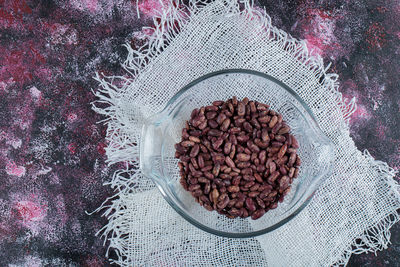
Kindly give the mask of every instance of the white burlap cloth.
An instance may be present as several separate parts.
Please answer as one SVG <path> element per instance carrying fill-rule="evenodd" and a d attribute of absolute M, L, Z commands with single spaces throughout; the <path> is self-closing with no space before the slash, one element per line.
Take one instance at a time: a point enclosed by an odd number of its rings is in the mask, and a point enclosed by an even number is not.
<path fill-rule="evenodd" d="M 112 261 L 123 266 L 323 266 L 346 264 L 352 253 L 373 252 L 387 247 L 390 236 L 389 228 L 399 220 L 400 196 L 399 185 L 393 180 L 394 170 L 382 162 L 376 161 L 366 152 L 359 152 L 349 136 L 348 117 L 355 109 L 354 100 L 346 103 L 337 90 L 337 74 L 327 74 L 321 59 L 310 55 L 304 42 L 295 40 L 286 33 L 272 26 L 269 17 L 263 12 L 259 12 L 246 2 L 239 4 L 235 1 L 217 0 L 209 4 L 198 2 L 185 6 L 178 2 L 166 5 L 158 20 L 154 20 L 156 29 L 152 35 L 147 36 L 148 44 L 137 52 L 128 47 L 129 55 L 125 65 L 128 77 L 97 77 L 102 86 L 96 93 L 99 99 L 93 106 L 97 112 L 106 115 L 108 147 L 106 151 L 110 164 L 125 162 L 128 167 L 117 172 L 109 183 L 116 191 L 116 195 L 103 204 L 109 222 L 101 231 L 109 245 L 117 254 L 117 258 Z M 164 200 L 151 181 L 141 175 L 138 165 L 138 146 L 142 122 L 145 118 L 161 110 L 176 91 L 191 81 L 207 73 L 227 68 L 238 68 L 251 69 L 267 73 L 282 81 L 295 90 L 311 108 L 324 132 L 336 146 L 336 157 L 333 174 L 320 188 L 309 205 L 293 220 L 273 232 L 260 237 L 248 239 L 231 239 L 219 237 L 203 232 L 182 219 Z"/>

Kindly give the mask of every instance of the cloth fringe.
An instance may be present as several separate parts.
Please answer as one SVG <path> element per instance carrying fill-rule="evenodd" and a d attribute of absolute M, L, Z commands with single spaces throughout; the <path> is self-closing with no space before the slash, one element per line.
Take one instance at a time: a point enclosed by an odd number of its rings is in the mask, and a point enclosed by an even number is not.
<path fill-rule="evenodd" d="M 140 138 L 140 129 L 127 129 L 128 121 L 124 118 L 119 116 L 119 103 L 122 96 L 139 74 L 145 71 L 149 63 L 167 48 L 169 43 L 174 39 L 191 19 L 193 15 L 200 11 L 207 1 L 190 1 L 188 5 L 183 4 L 181 0 L 172 0 L 168 5 L 164 4 L 161 13 L 153 19 L 155 26 L 144 28 L 151 34 L 145 34 L 146 44 L 135 50 L 127 44 L 128 56 L 121 66 L 127 71 L 127 76 L 108 76 L 97 73 L 95 79 L 100 83 L 100 88 L 93 92 L 98 99 L 92 103 L 93 110 L 106 118 L 99 123 L 105 123 L 107 127 L 106 140 L 109 144 L 106 149 L 107 161 L 109 165 L 123 162 L 131 168 L 116 171 L 110 181 L 104 184 L 115 190 L 115 195 L 105 200 L 103 204 L 93 212 L 104 211 L 102 216 L 106 216 L 108 223 L 98 233 L 104 240 L 104 244 L 109 243 L 106 256 L 108 257 L 111 248 L 115 251 L 118 259 L 110 259 L 110 262 L 124 266 L 132 265 L 131 258 L 128 254 L 129 238 L 126 234 L 129 230 L 129 219 L 125 216 L 130 193 L 135 192 L 135 180 L 139 179 L 142 175 L 139 169 L 139 152 L 138 145 Z M 293 55 L 320 80 L 323 88 L 333 93 L 337 104 L 341 111 L 347 128 L 351 115 L 356 111 L 356 103 L 355 98 L 348 100 L 338 91 L 338 74 L 328 73 L 329 65 L 325 67 L 321 57 L 308 50 L 306 42 L 297 40 L 285 32 L 271 25 L 271 20 L 266 11 L 255 8 L 252 1 L 216 0 L 224 5 L 226 16 L 240 14 L 250 18 L 259 20 L 260 24 L 269 35 L 271 40 Z M 388 214 L 384 220 L 379 222 L 357 238 L 340 257 L 334 261 L 337 266 L 346 264 L 353 253 L 358 254 L 366 252 L 375 252 L 387 248 L 390 237 L 389 228 L 400 220 L 398 213 Z M 385 163 L 374 160 L 366 151 L 364 155 L 383 174 L 393 193 L 400 195 L 399 185 L 394 182 L 393 177 L 395 172 Z M 155 187 L 150 182 L 147 189 Z M 130 134 L 121 134 L 121 129 Z"/>

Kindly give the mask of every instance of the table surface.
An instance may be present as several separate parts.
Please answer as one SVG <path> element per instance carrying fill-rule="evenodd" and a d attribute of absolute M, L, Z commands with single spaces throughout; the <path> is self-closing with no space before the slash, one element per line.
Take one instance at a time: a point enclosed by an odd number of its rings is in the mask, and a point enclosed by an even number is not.
<path fill-rule="evenodd" d="M 45 0 L 41 1 L 1 0 L 0 5 L 0 257 L 0 266 L 60 266 L 64 264 L 75 266 L 107 266 L 102 241 L 94 235 L 107 222 L 98 213 L 88 217 L 83 211 L 91 211 L 98 207 L 104 199 L 112 194 L 110 188 L 101 185 L 111 177 L 116 167 L 108 167 L 105 161 L 105 125 L 95 123 L 103 118 L 91 110 L 90 102 L 95 99 L 91 91 L 98 85 L 92 77 L 96 71 L 112 74 L 121 73 L 120 63 L 128 54 L 122 44 L 128 43 L 137 48 L 142 42 L 142 26 L 151 25 L 152 17 L 160 6 L 156 0 L 140 0 L 141 17 L 137 18 L 135 1 L 112 0 Z M 332 62 L 331 71 L 340 74 L 340 90 L 346 98 L 357 97 L 358 109 L 351 117 L 351 134 L 360 150 L 367 149 L 377 159 L 385 161 L 395 169 L 400 169 L 400 26 L 400 3 L 396 1 L 334 1 L 311 1 L 301 0 L 283 1 L 263 0 L 256 5 L 265 5 L 274 25 L 301 39 L 306 39 L 309 46 L 324 57 L 325 62 Z M 382 252 L 351 256 L 349 266 L 400 266 L 400 223 L 392 227 L 391 246 Z"/>

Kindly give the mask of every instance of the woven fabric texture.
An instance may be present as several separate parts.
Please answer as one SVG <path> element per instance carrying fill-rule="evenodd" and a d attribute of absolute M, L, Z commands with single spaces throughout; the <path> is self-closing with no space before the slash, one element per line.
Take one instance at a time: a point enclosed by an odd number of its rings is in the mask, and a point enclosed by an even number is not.
<path fill-rule="evenodd" d="M 118 256 L 111 261 L 123 266 L 326 266 L 346 264 L 352 253 L 373 252 L 387 247 L 390 236 L 389 228 L 399 220 L 400 196 L 399 186 L 393 179 L 395 173 L 387 164 L 374 160 L 368 153 L 358 151 L 349 135 L 348 118 L 355 109 L 355 102 L 344 99 L 338 91 L 337 74 L 328 73 L 320 57 L 311 54 L 303 41 L 296 40 L 286 33 L 272 26 L 266 13 L 247 2 L 217 0 L 207 4 L 192 1 L 188 7 L 179 2 L 165 6 L 145 46 L 137 50 L 128 47 L 129 55 L 124 65 L 128 75 L 124 77 L 107 77 L 97 74 L 101 88 L 95 92 L 99 99 L 94 104 L 95 111 L 106 116 L 108 146 L 106 150 L 110 164 L 125 163 L 128 167 L 117 172 L 108 184 L 116 190 L 116 195 L 106 201 L 102 207 L 109 222 L 100 232 Z M 209 72 L 232 68 L 250 69 L 270 74 L 296 91 L 312 110 L 322 130 L 335 143 L 335 160 L 333 173 L 318 190 L 309 205 L 291 221 L 273 232 L 256 238 L 244 239 L 233 239 L 218 237 L 199 230 L 180 217 L 165 201 L 152 182 L 141 174 L 138 159 L 141 128 L 145 119 L 161 110 L 172 96 L 183 86 Z"/>

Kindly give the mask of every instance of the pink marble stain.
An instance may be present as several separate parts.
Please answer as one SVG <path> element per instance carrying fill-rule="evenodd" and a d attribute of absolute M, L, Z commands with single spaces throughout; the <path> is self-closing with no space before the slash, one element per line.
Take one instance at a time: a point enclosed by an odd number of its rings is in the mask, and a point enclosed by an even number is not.
<path fill-rule="evenodd" d="M 68 122 L 72 123 L 72 122 L 76 121 L 78 116 L 77 115 L 76 113 L 72 112 L 68 114 L 67 117 Z"/>
<path fill-rule="evenodd" d="M 77 147 L 76 143 L 69 143 L 67 147 L 71 154 L 75 154 L 77 149 Z"/>
<path fill-rule="evenodd" d="M 69 3 L 72 6 L 76 8 L 81 11 L 86 11 L 86 10 L 92 13 L 96 13 L 97 12 L 99 8 L 99 4 L 98 0 L 70 0 Z"/>
<path fill-rule="evenodd" d="M 47 27 L 50 31 L 50 40 L 53 45 L 74 45 L 78 44 L 78 34 L 75 28 L 71 25 L 62 24 L 58 23 L 53 23 L 55 24 L 48 25 Z"/>
<path fill-rule="evenodd" d="M 47 205 L 39 203 L 37 200 L 31 199 L 33 200 L 18 200 L 13 206 L 16 214 L 16 218 L 23 227 L 29 229 L 32 235 L 33 236 L 37 236 L 41 230 L 45 225 L 43 221 L 47 214 Z"/>
<path fill-rule="evenodd" d="M 6 173 L 9 175 L 20 177 L 24 176 L 26 173 L 26 168 L 23 166 L 18 166 L 15 162 L 11 161 L 7 163 L 6 168 Z"/>
<path fill-rule="evenodd" d="M 167 0 L 138 0 L 138 8 L 141 13 L 146 15 L 147 16 L 151 17 L 160 15 L 163 9 L 164 9 L 169 5 L 169 1 Z"/>
<path fill-rule="evenodd" d="M 307 9 L 307 18 L 302 26 L 302 30 L 304 33 L 304 38 L 307 44 L 307 47 L 315 53 L 319 55 L 324 56 L 333 50 L 340 50 L 340 45 L 334 33 L 336 26 L 336 22 L 339 16 L 327 11 L 318 9 Z"/>
<path fill-rule="evenodd" d="M 98 6 L 99 6 L 98 0 L 84 0 L 82 1 L 83 3 L 89 11 L 94 13 L 95 12 L 98 10 Z"/>

